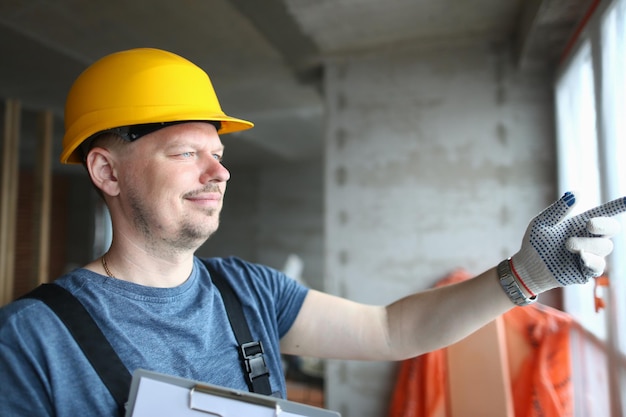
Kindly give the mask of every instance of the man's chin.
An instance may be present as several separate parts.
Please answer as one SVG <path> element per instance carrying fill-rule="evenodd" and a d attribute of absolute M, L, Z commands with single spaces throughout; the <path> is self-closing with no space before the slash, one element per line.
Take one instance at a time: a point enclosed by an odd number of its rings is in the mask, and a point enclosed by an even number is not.
<path fill-rule="evenodd" d="M 185 228 L 183 229 L 179 239 L 179 245 L 181 248 L 192 249 L 194 250 L 198 248 L 203 244 L 216 232 L 218 228 L 218 224 L 214 224 L 216 225 L 210 227 L 206 227 L 202 229 L 196 228 Z"/>

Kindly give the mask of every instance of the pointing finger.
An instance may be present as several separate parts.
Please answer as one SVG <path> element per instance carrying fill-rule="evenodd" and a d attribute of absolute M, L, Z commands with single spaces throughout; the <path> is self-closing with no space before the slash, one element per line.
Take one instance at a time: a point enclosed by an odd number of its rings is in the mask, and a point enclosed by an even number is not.
<path fill-rule="evenodd" d="M 579 215 L 587 218 L 600 217 L 611 217 L 626 211 L 626 197 L 621 197 L 589 210 Z"/>

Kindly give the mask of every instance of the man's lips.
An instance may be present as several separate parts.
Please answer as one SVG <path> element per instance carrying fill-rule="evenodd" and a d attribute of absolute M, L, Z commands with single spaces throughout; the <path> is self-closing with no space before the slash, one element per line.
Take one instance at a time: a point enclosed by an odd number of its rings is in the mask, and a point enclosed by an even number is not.
<path fill-rule="evenodd" d="M 219 193 L 203 193 L 201 194 L 197 194 L 192 196 L 188 196 L 185 198 L 195 204 L 211 206 L 215 206 L 220 204 L 223 196 Z"/>

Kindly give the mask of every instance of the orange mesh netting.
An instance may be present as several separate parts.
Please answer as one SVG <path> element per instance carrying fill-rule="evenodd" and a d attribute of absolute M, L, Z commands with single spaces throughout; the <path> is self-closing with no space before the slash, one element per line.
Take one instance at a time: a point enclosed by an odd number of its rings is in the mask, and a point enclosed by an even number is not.
<path fill-rule="evenodd" d="M 511 363 L 511 386 L 515 417 L 532 417 L 573 416 L 573 388 L 571 382 L 570 341 L 570 330 L 574 320 L 568 315 L 550 307 L 536 303 L 525 307 L 516 307 L 503 315 L 508 343 L 508 356 Z M 401 362 L 387 417 L 449 417 L 448 403 L 446 349 L 442 349 Z M 462 270 L 457 270 L 439 282 L 437 286 L 447 285 L 471 278 L 469 274 Z"/>

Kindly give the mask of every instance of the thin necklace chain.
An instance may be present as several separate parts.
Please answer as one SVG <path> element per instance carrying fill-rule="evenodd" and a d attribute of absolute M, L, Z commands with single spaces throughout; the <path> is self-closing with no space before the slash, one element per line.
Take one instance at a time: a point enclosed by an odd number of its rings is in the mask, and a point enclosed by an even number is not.
<path fill-rule="evenodd" d="M 108 276 L 112 278 L 116 278 L 115 277 L 111 272 L 108 267 L 105 257 L 106 257 L 106 254 L 101 257 L 102 264 Z"/>

